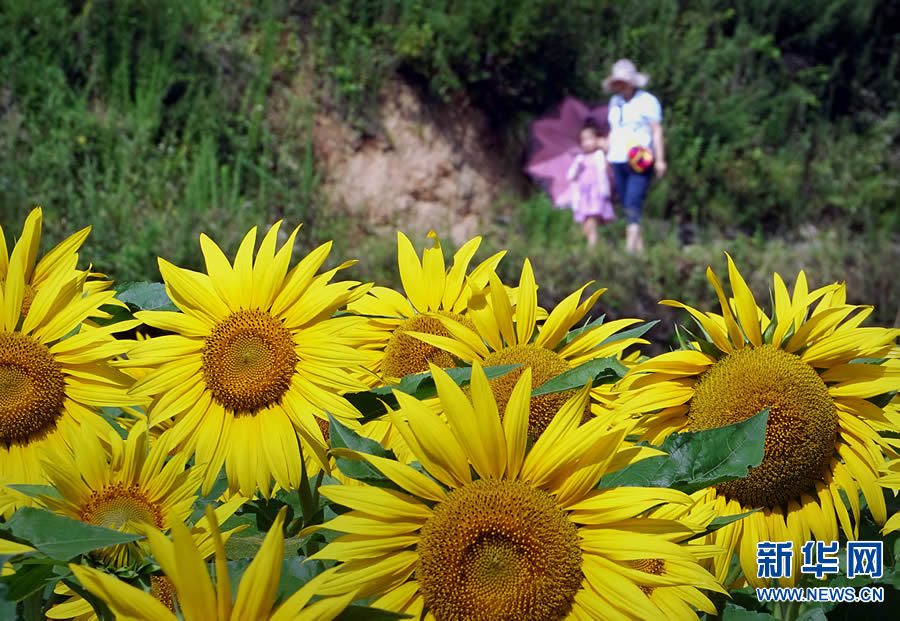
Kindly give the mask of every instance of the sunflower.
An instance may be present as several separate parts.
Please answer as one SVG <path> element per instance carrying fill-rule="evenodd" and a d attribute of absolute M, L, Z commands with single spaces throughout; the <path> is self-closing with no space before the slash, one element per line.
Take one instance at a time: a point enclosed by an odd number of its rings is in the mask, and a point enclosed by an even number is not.
<path fill-rule="evenodd" d="M 125 440 L 112 433 L 108 440 L 110 451 L 106 451 L 94 437 L 82 435 L 69 439 L 72 453 L 51 455 L 46 464 L 48 479 L 60 494 L 60 498 L 40 496 L 41 504 L 58 514 L 92 524 L 126 532 L 141 532 L 146 525 L 168 529 L 175 523 L 181 524 L 191 515 L 202 475 L 200 467 L 186 468 L 186 458 L 176 453 L 168 462 L 164 444 L 156 442 L 148 449 L 148 434 L 145 426 L 135 425 Z M 47 612 L 47 618 L 95 621 L 97 617 L 89 603 L 60 582 L 54 592 L 68 598 Z M 97 559 L 114 568 L 120 568 L 141 561 L 148 553 L 146 544 L 139 541 L 98 550 L 93 554 Z M 209 521 L 204 517 L 191 528 L 192 540 L 205 559 L 214 552 Z M 247 499 L 236 497 L 214 509 L 216 518 L 220 522 L 229 518 Z M 239 528 L 221 534 L 226 541 Z"/>
<path fill-rule="evenodd" d="M 147 529 L 147 537 L 154 556 L 165 574 L 165 586 L 157 589 L 169 597 L 165 602 L 108 574 L 85 566 L 70 564 L 70 569 L 86 589 L 107 604 L 119 621 L 175 621 L 180 618 L 172 612 L 176 601 L 185 621 L 231 620 L 278 621 L 329 621 L 339 614 L 352 599 L 352 595 L 341 598 L 331 598 L 307 605 L 318 583 L 315 578 L 292 595 L 274 610 L 282 566 L 284 541 L 282 531 L 286 509 L 280 511 L 257 554 L 242 576 L 233 599 L 223 541 L 216 518 L 208 505 L 206 510 L 215 549 L 215 583 L 211 579 L 204 561 L 205 556 L 192 540 L 190 534 L 182 524 L 175 524 L 172 529 L 173 542 L 155 529 Z"/>
<path fill-rule="evenodd" d="M 48 619 L 72 619 L 76 621 L 97 621 L 98 617 L 90 603 L 60 581 L 52 592 L 67 598 L 63 602 L 52 607 L 46 614 Z M 215 553 L 215 538 L 220 537 L 224 545 L 233 534 L 244 529 L 243 525 L 219 534 L 218 525 L 214 531 L 208 512 L 190 528 L 191 541 L 204 561 Z M 120 499 L 118 505 L 107 502 L 107 516 L 119 512 L 119 516 L 114 516 L 112 526 L 118 526 L 118 522 L 125 519 L 123 530 L 129 531 L 133 528 L 141 532 L 148 526 L 156 527 L 156 523 L 144 521 L 139 513 L 143 508 L 134 501 L 140 491 L 137 486 L 132 486 L 136 493 Z M 142 558 L 149 553 L 148 546 L 143 542 L 122 545 L 98 551 L 100 556 L 112 561 L 111 566 L 115 568 L 115 561 Z M 163 576 L 152 575 L 150 579 L 151 595 L 164 602 L 172 602 L 171 582 Z M 247 499 L 240 497 L 234 497 L 218 506 L 213 512 L 216 525 L 220 524 L 232 516 Z M 155 477 L 159 480 L 170 473 L 165 468 Z M 193 484 L 195 491 L 199 484 L 196 480 Z M 175 478 L 182 478 L 180 472 Z M 152 462 L 152 458 L 148 458 L 148 463 Z M 181 525 L 183 522 L 172 522 Z M 190 501 L 196 500 L 196 495 Z"/>
<path fill-rule="evenodd" d="M 661 303 L 686 309 L 700 325 L 701 335 L 682 350 L 662 354 L 635 366 L 622 382 L 621 408 L 632 415 L 646 414 L 643 421 L 644 438 L 655 444 L 674 432 L 715 428 L 746 419 L 764 408 L 769 408 L 763 461 L 745 477 L 705 490 L 702 502 L 713 504 L 717 515 L 724 516 L 759 510 L 713 533 L 708 540 L 729 550 L 714 562 L 714 574 L 724 582 L 733 553 L 737 551 L 745 578 L 752 586 L 765 586 L 766 580 L 757 577 L 756 544 L 761 541 L 793 541 L 793 572 L 780 582 L 791 587 L 799 573 L 800 545 L 812 536 L 825 542 L 838 539 L 838 522 L 848 538 L 857 539 L 861 490 L 877 523 L 885 523 L 886 504 L 876 479 L 886 455 L 894 453 L 889 441 L 878 433 L 876 425 L 889 422 L 881 408 L 868 399 L 896 389 L 900 372 L 895 360 L 876 365 L 892 353 L 898 330 L 859 326 L 873 308 L 846 304 L 846 285 L 834 284 L 809 292 L 804 272 L 800 272 L 791 296 L 779 274 L 774 275 L 774 314 L 770 319 L 759 306 L 729 255 L 728 264 L 733 299 L 727 299 L 717 276 L 709 268 L 706 273 L 718 296 L 722 314 L 704 313 L 675 300 Z M 853 524 L 840 492 L 846 494 L 854 519 Z"/>
<path fill-rule="evenodd" d="M 883 487 L 893 490 L 895 496 L 900 487 L 900 459 L 895 459 L 884 465 L 884 473 L 878 483 Z M 881 532 L 887 534 L 900 529 L 900 512 L 896 512 L 885 522 Z"/>
<path fill-rule="evenodd" d="M 37 261 L 42 229 L 42 209 L 38 207 L 32 210 L 26 218 L 18 245 L 23 243 L 24 263 L 24 284 L 20 311 L 23 318 L 27 315 L 36 294 L 44 284 L 52 281 L 54 276 L 59 275 L 69 276 L 82 275 L 88 278 L 103 275 L 76 269 L 78 258 L 78 251 L 91 231 L 91 227 L 86 227 L 66 239 Z M 0 225 L 0 285 L 6 280 L 11 258 L 7 250 L 5 234 Z M 85 285 L 95 291 L 107 289 L 112 285 L 110 280 L 86 280 Z M 95 317 L 110 317 L 107 313 L 95 309 Z"/>
<path fill-rule="evenodd" d="M 169 529 L 173 523 L 183 523 L 190 515 L 203 474 L 200 467 L 186 468 L 187 456 L 176 452 L 167 462 L 168 452 L 165 445 L 157 440 L 148 452 L 148 436 L 146 428 L 135 424 L 125 440 L 113 432 L 109 434 L 110 452 L 106 451 L 97 438 L 86 434 L 74 434 L 68 438 L 72 451 L 48 455 L 44 464 L 49 482 L 59 493 L 60 497 L 38 496 L 42 505 L 60 515 L 98 526 L 128 532 L 138 532 L 141 525 L 149 524 L 159 529 Z M 103 549 L 94 554 L 112 567 L 122 567 L 142 560 L 144 552 L 140 543 L 134 542 Z"/>
<path fill-rule="evenodd" d="M 589 396 L 587 386 L 566 402 L 534 445 L 528 442 L 529 397 L 532 371 L 526 367 L 514 388 L 502 420 L 486 376 L 475 359 L 469 399 L 442 369 L 431 367 L 445 419 L 415 398 L 397 391 L 400 410 L 389 413 L 426 473 L 392 459 L 336 448 L 338 456 L 368 461 L 401 490 L 369 486 L 322 486 L 322 494 L 351 510 L 322 525 L 308 528 L 303 534 L 322 528 L 345 533 L 311 557 L 342 562 L 324 573 L 318 594 L 337 597 L 358 590 L 357 598 L 375 598 L 371 606 L 433 619 L 532 619 L 661 618 L 662 612 L 641 587 L 681 586 L 685 600 L 711 611 L 710 602 L 698 589 L 720 589 L 687 548 L 673 541 L 696 532 L 690 524 L 645 518 L 645 511 L 662 503 L 689 504 L 689 496 L 671 489 L 630 488 L 594 489 L 602 475 L 657 452 L 644 447 L 622 447 L 629 423 L 610 425 L 600 417 L 579 425 Z M 651 557 L 667 563 L 667 572 L 643 571 L 634 562 Z"/>
<path fill-rule="evenodd" d="M 40 484 L 45 482 L 40 459 L 44 451 L 61 452 L 66 450 L 65 436 L 74 429 L 104 437 L 110 427 L 96 412 L 100 406 L 138 405 L 142 399 L 126 394 L 131 379 L 109 365 L 109 361 L 128 350 L 132 343 L 113 338 L 113 334 L 135 327 L 136 321 L 121 322 L 105 327 L 90 327 L 82 323 L 89 318 L 103 316 L 102 305 L 115 303 L 115 292 L 87 286 L 88 273 L 74 270 L 77 255 L 73 251 L 83 240 L 81 232 L 66 240 L 36 263 L 40 233 L 40 210 L 35 210 L 27 219 L 20 238 L 7 259 L 5 244 L 0 255 L 4 275 L 0 294 L 0 474 L 9 484 Z"/>
<path fill-rule="evenodd" d="M 378 351 L 378 359 L 368 368 L 370 385 L 394 384 L 404 376 L 427 371 L 429 362 L 444 368 L 455 366 L 449 355 L 436 347 L 424 343 L 407 335 L 411 331 L 451 336 L 434 315 L 441 315 L 465 322 L 472 290 L 482 290 L 506 251 L 498 252 L 468 272 L 468 267 L 481 242 L 480 236 L 469 240 L 455 253 L 452 266 L 446 270 L 442 248 L 437 236 L 432 230 L 427 237 L 434 239 L 434 246 L 424 250 L 420 261 L 409 239 L 399 231 L 397 235 L 399 272 L 405 295 L 386 287 L 374 287 L 364 296 L 348 306 L 348 311 L 369 317 L 367 347 Z"/>
<path fill-rule="evenodd" d="M 243 497 L 222 504 L 214 510 L 216 529 L 212 528 L 208 513 L 200 518 L 190 529 L 191 538 L 202 559 L 207 560 L 215 553 L 215 537 L 221 537 L 223 546 L 233 534 L 244 529 L 245 525 L 220 533 L 217 525 L 228 519 L 245 501 Z M 55 594 L 67 598 L 63 602 L 52 607 L 46 613 L 47 619 L 62 619 L 74 621 L 98 621 L 99 618 L 90 603 L 61 581 L 54 589 Z M 172 609 L 173 596 L 171 581 L 164 576 L 154 574 L 150 576 L 150 594 Z"/>
<path fill-rule="evenodd" d="M 263 496 L 269 496 L 272 478 L 285 489 L 295 488 L 300 482 L 301 447 L 316 458 L 308 463 L 327 468 L 326 443 L 321 429 L 326 411 L 350 424 L 360 413 L 338 394 L 367 388 L 355 377 L 372 356 L 357 347 L 356 331 L 366 320 L 356 317 L 331 317 L 335 311 L 366 291 L 354 282 L 329 282 L 337 271 L 351 263 L 315 275 L 329 253 L 331 242 L 320 246 L 288 271 L 297 230 L 293 231 L 284 245 L 275 252 L 280 221 L 267 232 L 254 259 L 255 228 L 244 237 L 232 266 L 213 240 L 202 234 L 200 241 L 209 274 L 181 269 L 160 258 L 159 267 L 171 300 L 183 312 L 143 311 L 135 315 L 146 324 L 175 333 L 140 341 L 120 365 L 157 368 L 134 384 L 133 393 L 155 397 L 148 414 L 151 428 L 172 420 L 171 429 L 163 436 L 170 449 L 193 455 L 208 468 L 203 481 L 203 494 L 208 493 L 224 463 L 230 487 L 250 497 L 257 488 Z"/>
<path fill-rule="evenodd" d="M 617 336 L 617 332 L 641 321 L 637 319 L 620 319 L 604 323 L 594 322 L 572 334 L 569 330 L 585 317 L 605 289 L 600 289 L 579 302 L 589 283 L 572 293 L 556 306 L 542 322 L 537 317 L 537 288 L 530 262 L 526 259 L 523 264 L 514 307 L 510 302 L 498 277 L 493 273 L 489 274 L 490 291 L 479 297 L 479 304 L 470 304 L 470 327 L 447 316 L 438 318 L 450 333 L 451 337 L 410 331 L 409 335 L 445 351 L 469 363 L 477 360 L 483 367 L 520 364 L 519 368 L 490 381 L 499 409 L 503 411 L 513 387 L 525 368 L 532 368 L 533 388 L 589 360 L 610 357 L 620 358 L 625 349 L 636 344 L 647 343 L 645 339 Z M 532 397 L 530 404 L 529 431 L 532 438 L 540 435 L 563 403 L 573 395 L 575 389 Z M 608 385 L 601 385 L 592 390 L 594 413 L 611 412 L 615 394 Z"/>

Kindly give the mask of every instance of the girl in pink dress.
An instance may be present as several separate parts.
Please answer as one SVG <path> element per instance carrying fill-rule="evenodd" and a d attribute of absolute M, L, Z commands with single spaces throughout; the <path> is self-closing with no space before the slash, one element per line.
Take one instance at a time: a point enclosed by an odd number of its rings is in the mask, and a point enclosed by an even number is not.
<path fill-rule="evenodd" d="M 568 170 L 567 177 L 574 185 L 572 208 L 575 221 L 579 223 L 590 247 L 597 243 L 597 224 L 608 222 L 616 218 L 611 198 L 611 189 L 607 171 L 607 165 L 605 153 L 608 148 L 608 139 L 600 134 L 597 126 L 589 122 L 582 129 L 579 136 L 582 153 L 578 154 Z"/>

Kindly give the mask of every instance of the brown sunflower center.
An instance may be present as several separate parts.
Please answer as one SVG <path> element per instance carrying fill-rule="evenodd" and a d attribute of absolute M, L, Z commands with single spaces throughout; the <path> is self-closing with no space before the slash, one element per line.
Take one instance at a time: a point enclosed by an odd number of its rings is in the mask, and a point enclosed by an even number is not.
<path fill-rule="evenodd" d="M 452 368 L 456 366 L 451 355 L 435 346 L 421 341 L 405 333 L 411 331 L 447 337 L 451 337 L 450 333 L 434 315 L 419 314 L 409 318 L 395 328 L 385 348 L 382 370 L 387 377 L 398 378 L 408 375 L 428 371 L 429 362 L 443 368 Z M 435 313 L 454 320 L 473 330 L 476 329 L 470 320 L 458 314 L 443 311 Z"/>
<path fill-rule="evenodd" d="M 662 559 L 639 559 L 641 560 L 630 561 L 629 563 L 633 568 L 645 573 L 648 573 L 654 575 L 662 575 L 665 570 L 665 561 Z M 647 595 L 649 596 L 655 587 L 644 585 L 638 585 L 641 590 Z"/>
<path fill-rule="evenodd" d="M 835 406 L 826 386 L 815 370 L 794 355 L 771 345 L 753 348 L 748 347 L 730 354 L 715 364 L 700 377 L 690 404 L 689 425 L 690 430 L 712 429 L 744 420 L 766 407 L 771 408 L 765 434 L 765 454 L 760 465 L 751 469 L 746 477 L 717 485 L 719 492 L 748 506 L 761 507 L 775 507 L 813 488 L 816 481 L 821 479 L 835 450 L 837 419 Z"/>
<path fill-rule="evenodd" d="M 150 588 L 150 595 L 162 603 L 166 608 L 175 613 L 175 603 L 176 599 L 174 585 L 168 577 L 164 576 L 151 575 Z"/>
<path fill-rule="evenodd" d="M 213 329 L 207 338 L 202 357 L 204 379 L 217 402 L 236 413 L 254 413 L 277 402 L 289 388 L 298 359 L 290 331 L 279 321 L 266 312 L 255 310 L 242 310 L 233 313 Z"/>
<path fill-rule="evenodd" d="M 1 332 L 0 337 L 0 444 L 7 446 L 16 443 L 25 444 L 40 437 L 54 428 L 62 410 L 65 398 L 65 380 L 60 367 L 46 347 L 29 336 L 13 332 Z"/>
<path fill-rule="evenodd" d="M 549 495 L 519 481 L 478 480 L 448 494 L 447 500 L 438 504 L 422 529 L 417 551 L 418 561 L 416 575 L 427 606 L 438 620 L 561 620 L 571 611 L 574 598 L 582 582 L 582 559 L 577 529 Z"/>
<path fill-rule="evenodd" d="M 528 344 L 507 347 L 490 353 L 483 362 L 483 367 L 521 364 L 519 368 L 497 378 L 489 380 L 501 417 L 504 413 L 512 391 L 525 368 L 529 366 L 532 370 L 532 388 L 537 387 L 571 368 L 569 364 L 554 351 L 534 345 Z M 543 432 L 564 403 L 578 392 L 574 389 L 565 391 L 536 396 L 530 399 L 529 432 L 532 439 L 537 439 Z"/>
<path fill-rule="evenodd" d="M 83 509 L 80 518 L 84 522 L 112 529 L 120 529 L 128 522 L 151 524 L 160 529 L 165 526 L 162 512 L 159 506 L 149 500 L 143 491 L 136 486 L 126 486 L 120 483 L 115 483 L 94 492 Z"/>

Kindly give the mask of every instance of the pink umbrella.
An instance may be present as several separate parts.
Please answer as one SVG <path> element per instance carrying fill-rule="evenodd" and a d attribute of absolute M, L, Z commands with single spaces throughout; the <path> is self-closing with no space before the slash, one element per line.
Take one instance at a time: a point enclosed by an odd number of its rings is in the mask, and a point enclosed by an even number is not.
<path fill-rule="evenodd" d="M 575 157 L 580 153 L 579 134 L 588 118 L 592 118 L 599 128 L 601 135 L 608 135 L 608 105 L 590 106 L 573 97 L 566 97 L 556 108 L 543 117 L 533 122 L 531 126 L 531 141 L 525 167 L 526 172 L 548 193 L 555 207 L 562 208 L 567 207 L 572 201 L 572 185 L 565 177 Z"/>

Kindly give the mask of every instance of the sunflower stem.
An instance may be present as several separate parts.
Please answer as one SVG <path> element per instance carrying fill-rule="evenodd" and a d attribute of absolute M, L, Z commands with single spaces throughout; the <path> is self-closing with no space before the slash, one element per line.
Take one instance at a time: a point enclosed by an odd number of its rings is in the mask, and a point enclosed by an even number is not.
<path fill-rule="evenodd" d="M 43 621 L 44 617 L 42 614 L 42 590 L 37 590 L 23 600 L 23 618 L 27 621 Z"/>
<path fill-rule="evenodd" d="M 708 595 L 717 612 L 716 615 L 708 617 L 709 621 L 720 621 L 723 617 L 728 598 L 727 594 L 716 592 Z"/>
<path fill-rule="evenodd" d="M 302 517 L 301 525 L 307 525 L 311 520 L 317 506 L 318 500 L 314 496 L 310 489 L 310 483 L 306 472 L 304 454 L 301 446 L 300 450 L 301 464 L 301 480 L 297 490 Z M 321 478 L 316 481 L 320 482 Z"/>
<path fill-rule="evenodd" d="M 793 600 L 788 602 L 785 609 L 784 618 L 783 616 L 784 621 L 795 621 L 799 617 L 800 609 L 801 602 L 797 600 Z"/>
<path fill-rule="evenodd" d="M 313 506 L 318 507 L 320 499 L 319 489 L 322 483 L 325 474 L 324 470 L 320 470 L 317 476 L 312 492 Z"/>

